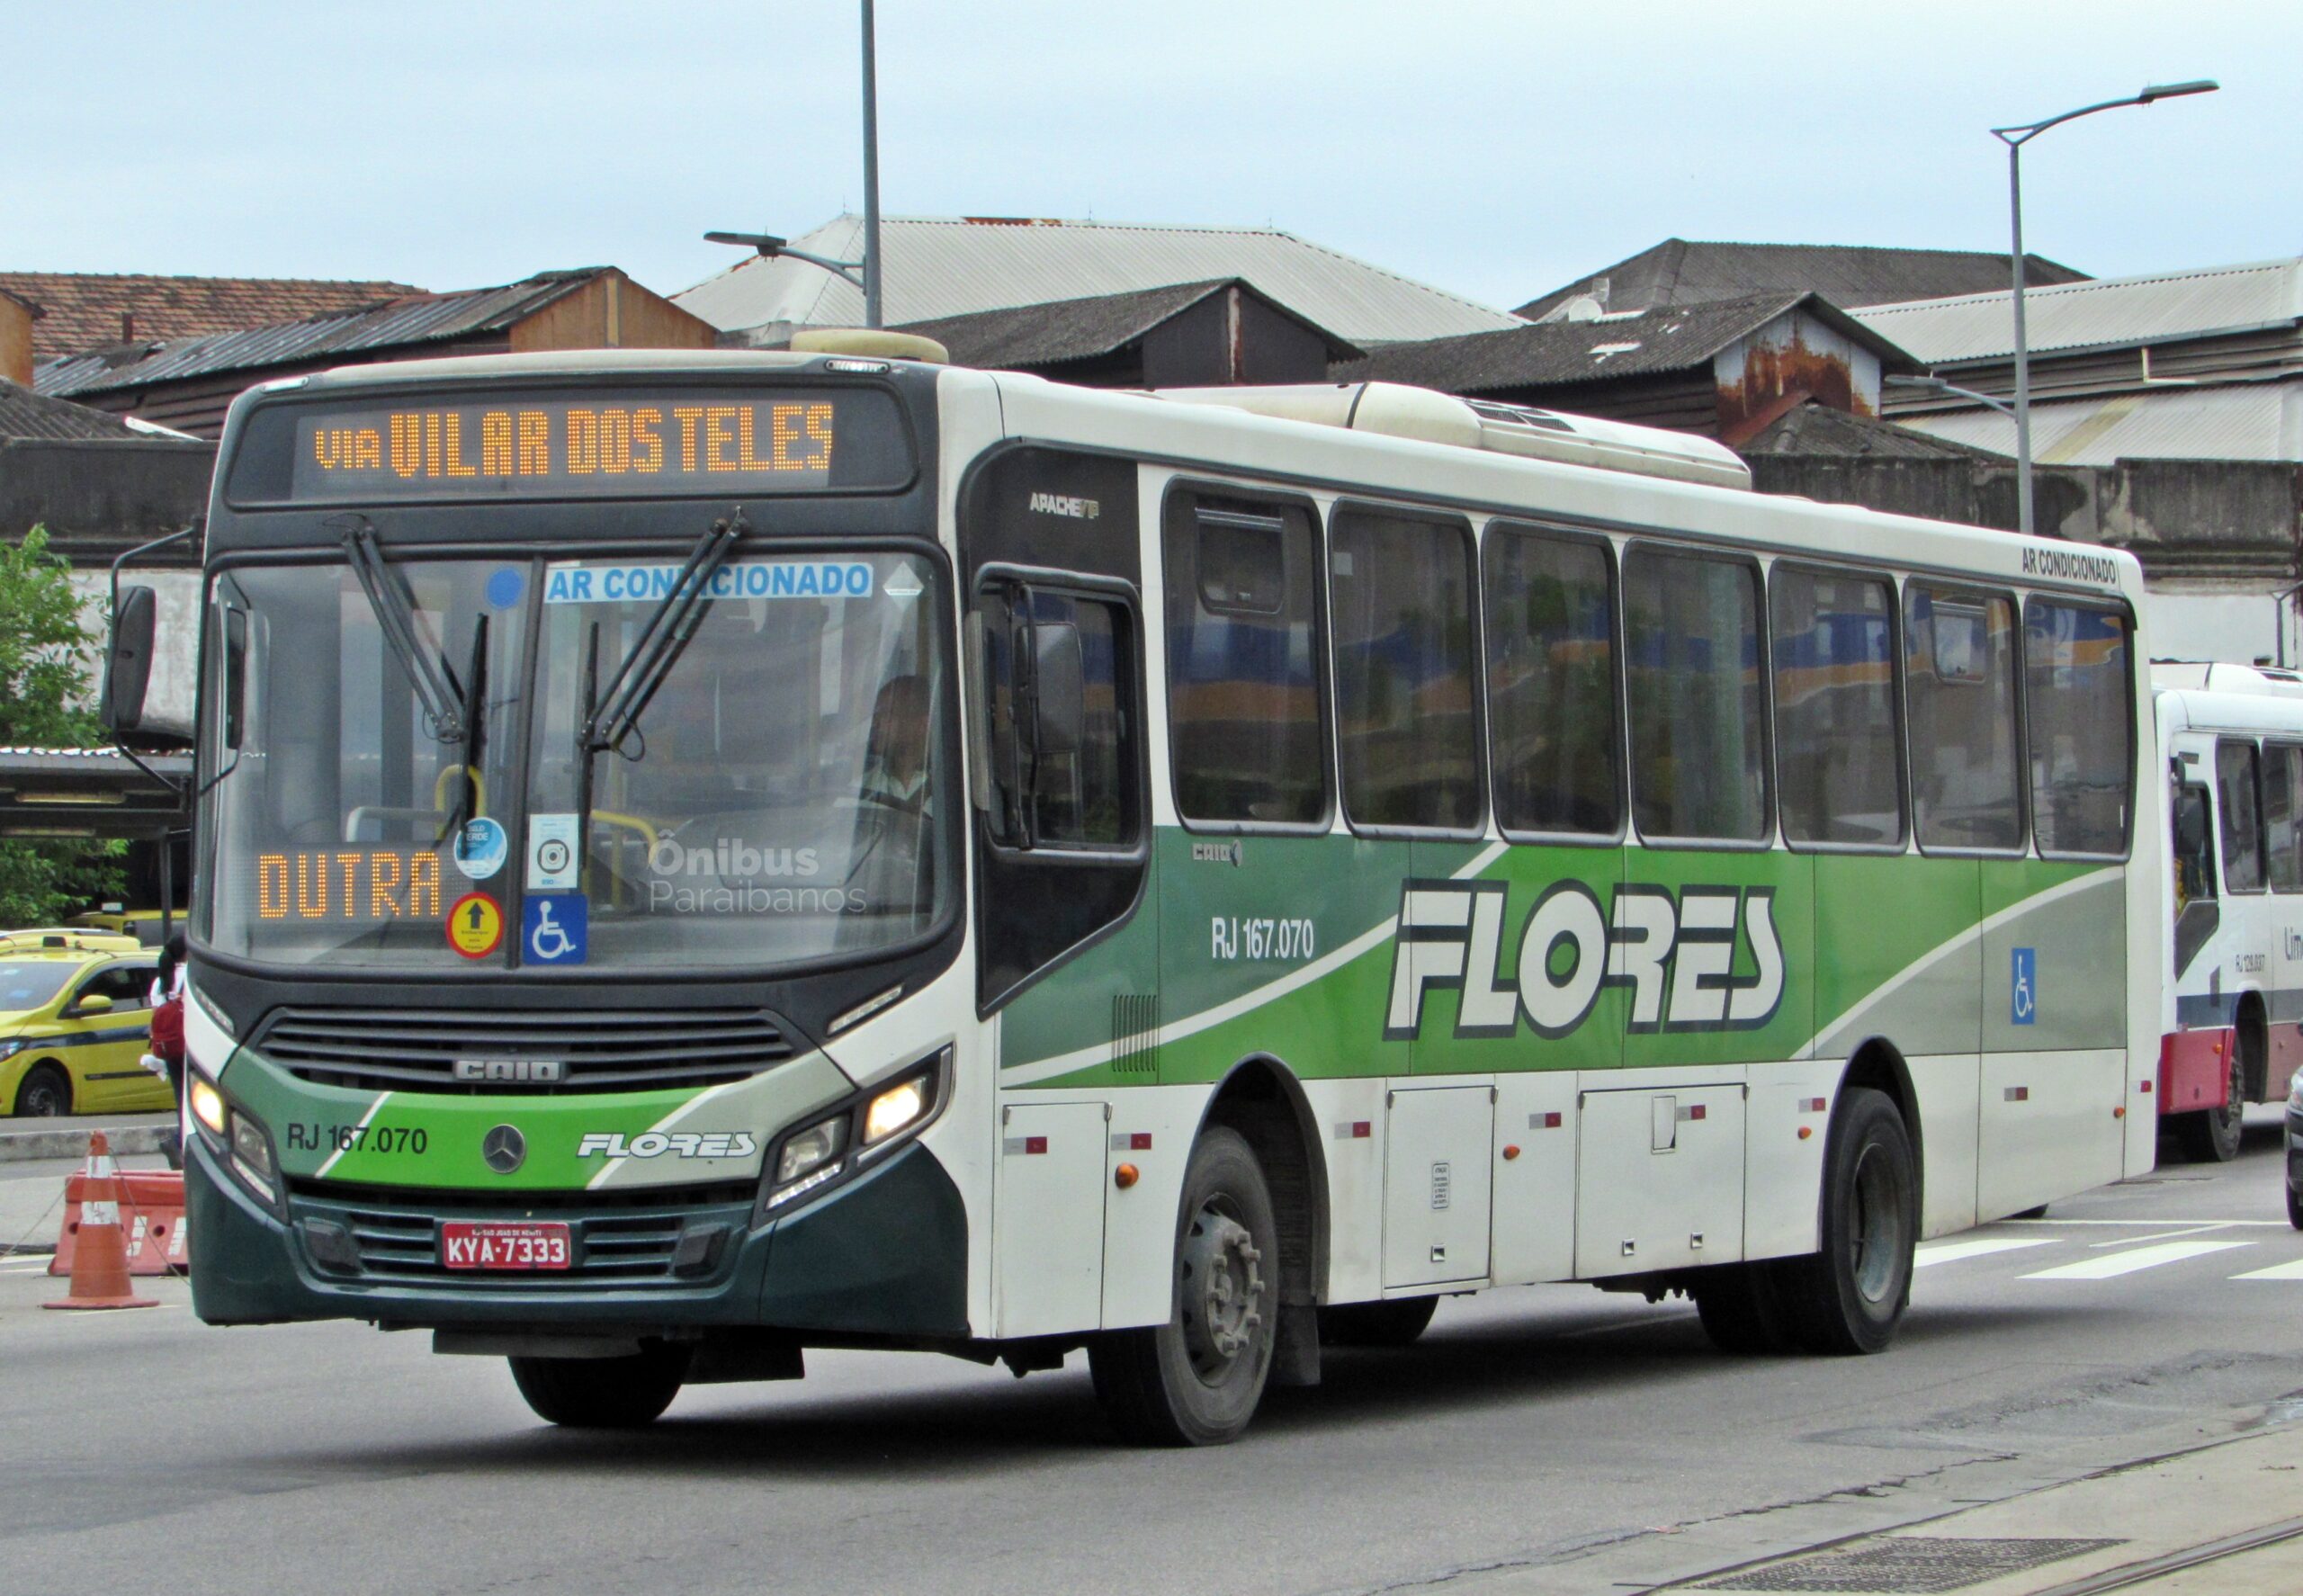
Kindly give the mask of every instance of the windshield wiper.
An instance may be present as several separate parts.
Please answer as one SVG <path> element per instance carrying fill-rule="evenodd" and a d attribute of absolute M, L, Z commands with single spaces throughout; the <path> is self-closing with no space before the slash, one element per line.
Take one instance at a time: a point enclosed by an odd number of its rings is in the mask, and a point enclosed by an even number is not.
<path fill-rule="evenodd" d="M 692 640 L 712 603 L 710 582 L 750 530 L 739 509 L 731 518 L 714 522 L 695 545 L 596 702 L 587 683 L 578 731 L 578 758 L 587 761 L 602 751 L 621 747 Z"/>
<path fill-rule="evenodd" d="M 420 644 L 413 599 L 402 578 L 381 555 L 372 525 L 362 516 L 333 517 L 330 524 L 339 527 L 349 563 L 360 583 L 381 632 L 415 688 L 435 740 L 462 746 L 468 735 L 461 693 L 444 660 Z"/>
<path fill-rule="evenodd" d="M 415 690 L 435 740 L 453 749 L 460 794 L 446 825 L 432 841 L 435 847 L 458 831 L 470 817 L 476 795 L 472 767 L 479 757 L 488 620 L 485 614 L 477 617 L 473 648 L 464 681 L 460 682 L 441 654 L 421 644 L 413 598 L 402 577 L 382 556 L 372 525 L 361 516 L 334 517 L 329 524 L 339 527 L 349 563 L 362 587 L 379 627 Z"/>
<path fill-rule="evenodd" d="M 476 771 L 484 756 L 483 750 L 486 664 L 490 618 L 483 613 L 476 617 L 472 647 L 459 699 L 461 737 L 456 742 L 459 797 L 445 826 L 434 841 L 434 847 L 457 833 L 472 816 L 478 785 Z"/>
<path fill-rule="evenodd" d="M 593 807 L 595 760 L 602 751 L 621 748 L 692 639 L 711 605 L 710 582 L 750 530 L 739 507 L 730 518 L 715 521 L 698 541 L 605 689 L 597 683 L 601 625 L 596 620 L 590 625 L 576 727 L 578 780 L 577 858 L 589 857 L 589 826 Z"/>

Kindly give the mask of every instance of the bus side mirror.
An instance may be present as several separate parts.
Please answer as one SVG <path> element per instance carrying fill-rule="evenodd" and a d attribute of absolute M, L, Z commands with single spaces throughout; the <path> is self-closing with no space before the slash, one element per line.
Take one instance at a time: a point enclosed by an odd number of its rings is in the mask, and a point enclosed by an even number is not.
<path fill-rule="evenodd" d="M 2202 800 L 2179 800 L 2177 811 L 2176 841 L 2178 855 L 2188 857 L 2195 856 L 2204 852 L 2207 845 L 2206 826 L 2206 805 Z"/>
<path fill-rule="evenodd" d="M 156 592 L 148 586 L 134 585 L 122 588 L 112 628 L 98 708 L 99 718 L 108 731 L 118 733 L 134 731 L 141 725 L 149 681 L 157 614 Z"/>
<path fill-rule="evenodd" d="M 1084 663 L 1079 629 L 1071 623 L 1040 622 L 1032 628 L 1035 655 L 1033 746 L 1040 755 L 1068 754 L 1077 752 L 1084 737 L 1085 701 Z"/>

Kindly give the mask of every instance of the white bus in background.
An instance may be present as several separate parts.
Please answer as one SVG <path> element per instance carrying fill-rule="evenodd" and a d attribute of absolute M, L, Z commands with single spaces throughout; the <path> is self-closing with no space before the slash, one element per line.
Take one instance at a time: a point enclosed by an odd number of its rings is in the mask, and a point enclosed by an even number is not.
<path fill-rule="evenodd" d="M 2195 1159 L 2223 1161 L 2236 1155 L 2246 1104 L 2284 1100 L 2291 1074 L 2303 1062 L 2303 677 L 2295 672 L 2228 664 L 2162 663 L 2152 666 L 2161 754 L 2168 785 L 2173 867 L 2166 881 L 2169 978 L 2163 997 L 2159 1118 Z"/>

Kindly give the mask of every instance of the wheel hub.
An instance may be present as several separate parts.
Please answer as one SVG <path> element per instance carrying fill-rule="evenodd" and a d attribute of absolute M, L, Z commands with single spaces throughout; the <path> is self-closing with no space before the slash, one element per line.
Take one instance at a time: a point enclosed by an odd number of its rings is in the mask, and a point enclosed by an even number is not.
<path fill-rule="evenodd" d="M 1205 1377 L 1219 1377 L 1251 1345 L 1263 1319 L 1264 1282 L 1259 1269 L 1261 1254 L 1246 1226 L 1209 1207 L 1196 1215 L 1187 1235 L 1180 1257 L 1182 1319 L 1187 1349 L 1194 1368 Z"/>

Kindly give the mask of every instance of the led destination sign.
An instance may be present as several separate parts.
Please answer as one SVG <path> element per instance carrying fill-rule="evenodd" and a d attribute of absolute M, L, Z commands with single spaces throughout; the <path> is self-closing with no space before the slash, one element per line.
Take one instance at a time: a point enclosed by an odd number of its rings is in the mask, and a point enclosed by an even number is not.
<path fill-rule="evenodd" d="M 397 406 L 353 409 L 300 407 L 295 415 L 288 497 L 304 501 L 784 493 L 899 484 L 910 472 L 894 408 L 883 392 L 838 389 L 812 394 L 714 391 L 509 399 L 465 405 L 410 400 Z"/>

